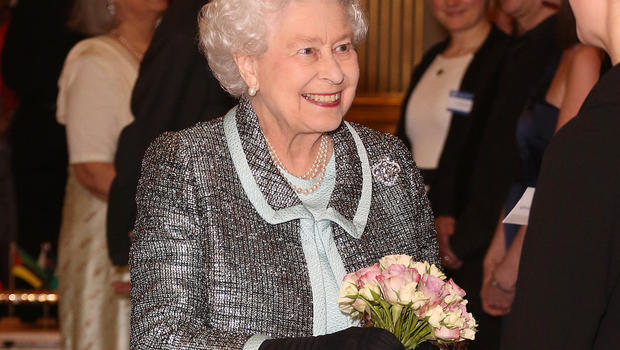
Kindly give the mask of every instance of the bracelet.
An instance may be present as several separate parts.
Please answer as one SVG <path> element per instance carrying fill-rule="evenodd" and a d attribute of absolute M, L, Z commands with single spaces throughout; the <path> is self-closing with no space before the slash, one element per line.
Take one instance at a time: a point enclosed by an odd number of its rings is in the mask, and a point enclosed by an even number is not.
<path fill-rule="evenodd" d="M 497 281 L 493 273 L 491 273 L 491 285 L 496 288 L 505 293 L 514 293 L 515 289 L 514 287 L 511 289 L 506 288 L 500 285 Z"/>

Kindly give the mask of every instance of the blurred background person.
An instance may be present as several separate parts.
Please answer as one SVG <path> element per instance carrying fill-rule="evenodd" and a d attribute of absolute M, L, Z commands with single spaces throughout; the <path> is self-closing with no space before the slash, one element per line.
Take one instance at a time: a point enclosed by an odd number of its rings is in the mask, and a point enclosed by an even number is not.
<path fill-rule="evenodd" d="M 602 72 L 609 68 L 602 69 L 604 54 L 600 49 L 578 43 L 574 17 L 567 0 L 562 3 L 558 13 L 557 39 L 564 50 L 561 61 L 554 72 L 546 72 L 554 75 L 547 91 L 538 91 L 527 105 L 519 118 L 515 135 L 518 145 L 521 165 L 515 181 L 511 186 L 494 236 L 485 258 L 483 284 L 481 295 L 484 309 L 487 313 L 497 316 L 508 314 L 513 299 L 517 277 L 521 249 L 527 226 L 501 223 L 505 216 L 512 210 L 527 188 L 536 186 L 544 152 L 556 129 L 575 116 L 590 90 L 599 78 Z"/>
<path fill-rule="evenodd" d="M 35 259 L 39 254 L 42 243 L 50 242 L 56 252 L 67 173 L 67 156 L 65 130 L 55 119 L 56 112 L 57 82 L 66 56 L 72 46 L 83 36 L 68 28 L 66 24 L 73 1 L 69 0 L 48 1 L 44 0 L 19 0 L 13 10 L 2 53 L 2 75 L 4 84 L 17 94 L 18 105 L 8 128 L 8 143 L 11 154 L 10 170 L 12 174 L 17 216 L 17 244 Z"/>
<path fill-rule="evenodd" d="M 414 70 L 402 109 L 396 133 L 411 149 L 417 165 L 420 169 L 426 185 L 432 190 L 436 187 L 450 186 L 451 191 L 455 190 L 452 184 L 458 176 L 467 176 L 467 174 L 455 174 L 457 166 L 464 158 L 474 156 L 464 154 L 463 149 L 468 142 L 474 143 L 472 126 L 484 127 L 489 105 L 492 101 L 492 88 L 509 38 L 487 19 L 490 0 L 432 0 L 433 13 L 438 22 L 449 32 L 449 37 L 431 48 L 424 56 L 421 62 Z M 452 198 L 445 200 L 451 203 L 434 203 L 430 198 L 436 215 L 439 206 L 457 206 Z M 450 193 L 451 197 L 463 197 L 456 194 Z M 450 214 L 453 215 L 454 208 L 449 208 Z"/>
<path fill-rule="evenodd" d="M 489 11 L 493 3 L 486 0 L 433 0 L 432 4 L 435 17 L 449 33 L 449 38 L 431 48 L 413 72 L 409 88 L 407 92 L 396 134 L 411 148 L 417 165 L 421 170 L 425 183 L 429 188 L 429 197 L 439 231 L 452 233 L 455 220 L 459 217 L 468 200 L 468 184 L 496 91 L 498 77 L 509 42 L 509 37 L 489 21 Z M 487 335 L 498 340 L 498 336 L 492 329 L 485 327 L 487 323 L 477 298 L 480 286 L 473 283 L 464 287 L 472 297 L 470 301 L 471 309 L 481 324 L 476 341 L 469 345 L 473 349 L 488 349 Z M 466 283 L 466 278 L 461 278 L 459 283 Z"/>
<path fill-rule="evenodd" d="M 121 133 L 115 158 L 116 175 L 110 189 L 107 218 L 108 247 L 113 264 L 121 266 L 127 265 L 130 245 L 128 233 L 133 229 L 136 212 L 135 197 L 143 156 L 149 144 L 158 136 L 164 132 L 184 129 L 202 121 L 206 121 L 221 116 L 234 106 L 236 100 L 223 90 L 211 72 L 204 56 L 199 50 L 198 41 L 198 28 L 196 21 L 200 8 L 208 2 L 204 0 L 172 1 L 155 33 L 153 39 L 144 57 L 133 92 L 132 109 L 135 119 Z"/>
<path fill-rule="evenodd" d="M 520 161 L 515 135 L 518 120 L 531 98 L 539 91 L 546 91 L 560 57 L 561 52 L 555 35 L 557 5 L 537 0 L 500 0 L 502 11 L 514 19 L 514 31 L 498 76 L 498 81 L 486 125 L 480 137 L 480 142 L 465 190 L 468 199 L 457 217 L 438 216 L 436 222 L 442 265 L 452 270 L 451 275 L 470 295 L 479 296 L 482 283 L 483 260 L 497 226 L 497 220 L 506 199 L 509 187 L 514 181 Z M 480 331 L 474 346 L 487 350 L 498 348 L 501 329 L 501 319 L 483 312 L 481 298 L 471 298 L 470 305 L 472 312 L 479 318 Z"/>
<path fill-rule="evenodd" d="M 502 342 L 502 350 L 533 349 L 599 350 L 620 348 L 620 218 L 619 214 L 620 190 L 618 179 L 620 175 L 620 99 L 618 95 L 620 88 L 620 2 L 616 0 L 570 0 L 577 22 L 577 29 L 580 40 L 586 44 L 602 48 L 610 55 L 613 66 L 594 86 L 575 117 L 557 132 L 546 150 L 524 242 L 515 301 Z"/>
<path fill-rule="evenodd" d="M 130 98 L 140 62 L 153 34 L 157 22 L 167 5 L 166 0 L 76 0 L 70 21 L 71 27 L 94 37 L 80 42 L 72 48 L 66 59 L 58 84 L 59 88 L 57 117 L 59 122 L 66 125 L 69 156 L 69 171 L 59 245 L 58 275 L 59 279 L 59 320 L 64 349 L 125 349 L 129 347 L 129 301 L 125 295 L 117 294 L 112 286 L 115 281 L 128 277 L 127 269 L 113 268 L 107 253 L 105 226 L 108 192 L 115 172 L 113 162 L 118 137 L 123 127 L 132 121 Z"/>

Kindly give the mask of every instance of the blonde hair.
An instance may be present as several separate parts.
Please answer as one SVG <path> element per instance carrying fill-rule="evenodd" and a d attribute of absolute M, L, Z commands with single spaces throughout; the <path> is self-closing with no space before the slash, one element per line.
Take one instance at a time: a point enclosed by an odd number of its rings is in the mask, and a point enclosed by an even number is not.
<path fill-rule="evenodd" d="M 112 15 L 108 9 L 108 3 L 114 0 L 75 0 L 71 14 L 67 25 L 71 28 L 89 36 L 105 34 L 109 32 L 117 26 L 118 22 L 116 16 Z"/>
<path fill-rule="evenodd" d="M 207 58 L 210 68 L 222 87 L 232 95 L 238 97 L 246 93 L 247 87 L 233 58 L 234 54 L 251 55 L 259 55 L 265 52 L 267 48 L 265 37 L 267 30 L 266 15 L 282 9 L 292 0 L 213 0 L 203 7 L 198 17 L 201 49 Z M 358 44 L 365 39 L 367 31 L 366 17 L 360 5 L 358 0 L 337 0 L 343 6 L 348 18 L 354 37 L 354 45 Z"/>

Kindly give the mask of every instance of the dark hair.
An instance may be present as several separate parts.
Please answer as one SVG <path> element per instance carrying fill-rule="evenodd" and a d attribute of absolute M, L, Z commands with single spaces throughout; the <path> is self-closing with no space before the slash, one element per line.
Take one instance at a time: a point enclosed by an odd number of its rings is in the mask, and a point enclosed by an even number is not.
<path fill-rule="evenodd" d="M 115 28 L 118 23 L 116 18 L 108 11 L 107 6 L 108 2 L 113 2 L 113 0 L 74 0 L 74 2 L 70 17 L 67 25 L 72 29 L 89 36 L 104 34 Z"/>
<path fill-rule="evenodd" d="M 557 15 L 557 25 L 556 29 L 557 31 L 556 35 L 558 40 L 559 47 L 563 50 L 568 48 L 574 45 L 579 42 L 577 34 L 576 25 L 576 21 L 568 0 L 563 0 L 558 10 Z"/>

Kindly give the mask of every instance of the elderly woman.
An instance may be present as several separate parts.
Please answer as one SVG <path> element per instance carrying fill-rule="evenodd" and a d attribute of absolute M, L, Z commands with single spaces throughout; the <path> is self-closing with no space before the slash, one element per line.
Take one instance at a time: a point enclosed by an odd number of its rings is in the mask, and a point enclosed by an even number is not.
<path fill-rule="evenodd" d="M 425 196 L 423 183 L 407 148 L 397 138 L 342 121 L 354 98 L 359 75 L 356 46 L 364 37 L 367 25 L 357 0 L 214 0 L 204 7 L 200 20 L 201 41 L 211 67 L 225 89 L 241 99 L 238 106 L 219 119 L 159 138 L 151 146 L 145 157 L 137 198 L 138 213 L 130 259 L 132 286 L 132 349 L 281 349 L 345 348 L 350 349 L 402 349 L 394 335 L 378 329 L 352 327 L 346 315 L 337 310 L 337 293 L 344 274 L 372 264 L 387 254 L 402 253 L 438 264 L 437 247 L 431 211 Z"/>
<path fill-rule="evenodd" d="M 70 23 L 74 28 L 94 37 L 82 41 L 73 47 L 67 57 L 58 83 L 59 87 L 57 118 L 66 128 L 70 165 L 59 242 L 58 269 L 60 302 L 59 315 L 63 349 L 85 349 L 120 350 L 129 348 L 129 301 L 126 295 L 118 294 L 113 285 L 123 285 L 120 281 L 129 279 L 127 268 L 115 268 L 108 257 L 105 227 L 108 194 L 115 171 L 113 163 L 116 152 L 116 143 L 122 128 L 133 120 L 130 108 L 130 98 L 142 56 L 154 32 L 157 21 L 167 6 L 166 0 L 77 0 Z"/>

